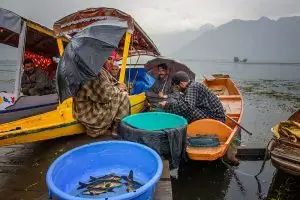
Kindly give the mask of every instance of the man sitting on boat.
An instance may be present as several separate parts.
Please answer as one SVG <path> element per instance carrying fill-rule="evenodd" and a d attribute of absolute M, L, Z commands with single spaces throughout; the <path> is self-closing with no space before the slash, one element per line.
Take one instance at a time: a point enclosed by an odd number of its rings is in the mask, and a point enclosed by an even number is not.
<path fill-rule="evenodd" d="M 159 103 L 162 108 L 169 112 L 180 115 L 186 118 L 188 121 L 190 123 L 197 120 L 207 118 L 211 118 L 220 121 L 224 123 L 225 121 L 225 112 L 222 104 L 218 97 L 206 87 L 206 86 L 199 82 L 190 81 L 189 76 L 184 71 L 180 71 L 175 73 L 172 79 L 172 85 L 178 88 L 178 90 L 182 92 L 183 96 L 179 100 L 171 101 L 164 101 Z"/>
<path fill-rule="evenodd" d="M 185 117 L 188 121 L 190 123 L 197 120 L 202 119 L 208 118 L 218 120 L 225 123 L 225 111 L 221 102 L 217 96 L 204 85 L 199 82 L 190 81 L 189 77 L 184 71 L 180 71 L 175 73 L 172 79 L 172 84 L 179 89 L 183 94 L 179 99 L 170 101 L 166 100 L 159 103 L 162 108 L 167 112 L 173 113 Z M 233 142 L 227 152 L 227 157 L 228 161 L 237 166 L 240 163 L 236 157 L 236 144 Z"/>
<path fill-rule="evenodd" d="M 76 95 L 73 101 L 73 116 L 86 127 L 88 136 L 96 137 L 108 133 L 108 131 L 111 127 L 111 133 L 113 136 L 117 136 L 117 128 L 119 123 L 122 118 L 130 114 L 130 103 L 128 94 L 126 91 L 127 89 L 125 84 L 118 83 L 117 80 L 111 75 L 112 63 L 110 57 L 105 63 L 103 68 L 99 73 L 98 78 L 87 81 L 79 90 Z"/>
<path fill-rule="evenodd" d="M 164 99 L 167 99 L 172 92 L 173 94 L 173 89 L 171 85 L 171 78 L 169 77 L 168 68 L 166 64 L 162 63 L 157 66 L 158 68 L 158 76 L 155 81 L 151 88 L 145 93 L 146 95 L 147 100 L 150 105 L 151 108 L 156 107 L 157 107 L 157 103 L 158 103 Z"/>
<path fill-rule="evenodd" d="M 43 95 L 52 94 L 56 92 L 51 80 L 49 80 L 49 78 L 46 72 L 42 69 L 38 68 L 34 66 L 34 62 L 30 59 L 25 59 L 23 65 L 24 63 L 24 72 L 22 76 L 21 83 L 21 90 L 24 95 L 34 96 L 37 95 Z"/>

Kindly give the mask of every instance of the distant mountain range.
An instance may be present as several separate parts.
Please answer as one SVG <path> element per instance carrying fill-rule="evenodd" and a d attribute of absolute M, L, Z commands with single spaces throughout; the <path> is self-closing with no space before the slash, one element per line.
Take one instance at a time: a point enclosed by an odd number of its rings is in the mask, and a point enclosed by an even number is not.
<path fill-rule="evenodd" d="M 211 30 L 212 30 L 216 28 L 211 24 L 205 24 L 198 29 L 196 30 L 192 30 L 177 32 L 175 32 L 167 34 L 151 35 L 151 38 L 157 46 L 162 54 L 166 56 L 169 56 L 174 53 L 178 51 L 182 47 L 203 34 L 204 33 Z"/>
<path fill-rule="evenodd" d="M 209 25 L 207 29 L 202 29 L 202 27 L 197 31 L 189 31 L 162 36 L 161 35 L 160 39 L 166 38 L 164 42 L 154 38 L 154 40 L 158 45 L 163 54 L 177 58 L 182 59 L 207 60 L 223 60 L 232 61 L 235 56 L 239 57 L 240 59 L 247 58 L 249 62 L 284 62 L 291 63 L 300 62 L 300 19 L 299 15 L 294 17 L 286 17 L 276 20 L 272 20 L 266 17 L 263 17 L 257 20 L 247 20 L 249 21 L 235 19 L 218 27 L 216 27 Z"/>

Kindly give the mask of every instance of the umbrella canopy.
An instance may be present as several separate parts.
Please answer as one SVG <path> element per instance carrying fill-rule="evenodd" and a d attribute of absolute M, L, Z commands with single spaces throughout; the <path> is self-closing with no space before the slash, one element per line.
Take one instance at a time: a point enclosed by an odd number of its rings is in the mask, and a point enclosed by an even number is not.
<path fill-rule="evenodd" d="M 169 72 L 169 76 L 171 76 L 171 78 L 173 74 L 179 71 L 183 71 L 187 73 L 189 76 L 191 80 L 195 80 L 195 73 L 190 70 L 186 65 L 174 60 L 170 58 L 162 57 L 158 57 L 148 61 L 145 65 L 145 67 L 149 74 L 156 76 L 158 75 L 158 70 L 157 66 L 160 64 L 164 63 L 168 66 Z"/>
<path fill-rule="evenodd" d="M 70 97 L 74 96 L 78 90 L 84 83 L 86 81 L 95 78 L 101 70 L 104 63 L 111 53 L 117 48 L 120 41 L 128 28 L 127 22 L 123 20 L 106 20 L 97 22 L 88 26 L 73 37 L 66 47 L 63 55 L 59 62 L 57 72 L 57 83 L 59 98 L 61 102 Z"/>

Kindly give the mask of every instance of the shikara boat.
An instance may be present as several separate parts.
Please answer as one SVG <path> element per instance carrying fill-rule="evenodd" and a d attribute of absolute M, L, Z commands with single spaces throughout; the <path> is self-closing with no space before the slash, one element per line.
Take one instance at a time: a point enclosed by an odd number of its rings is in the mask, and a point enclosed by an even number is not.
<path fill-rule="evenodd" d="M 118 52 L 123 52 L 122 57 L 122 65 L 120 75 L 120 82 L 124 82 L 125 78 L 125 74 L 128 56 L 141 55 L 159 56 L 160 54 L 157 48 L 151 40 L 131 16 L 119 10 L 111 8 L 92 8 L 90 9 L 82 10 L 67 16 L 54 23 L 54 29 L 60 54 L 63 55 L 64 48 L 62 36 L 63 37 L 71 38 L 85 28 L 96 23 L 101 27 L 101 22 L 106 22 L 113 26 L 116 24 L 116 30 L 118 29 L 117 24 L 126 22 L 127 30 L 119 42 L 119 47 L 115 50 Z M 0 146 L 31 142 L 78 134 L 85 133 L 85 128 L 72 117 L 72 98 L 68 98 L 59 104 L 56 110 L 42 114 L 0 125 Z M 143 91 L 139 94 L 130 95 L 131 113 L 137 113 L 143 111 L 145 107 L 145 95 Z M 114 32 L 105 36 L 114 38 Z"/>
<path fill-rule="evenodd" d="M 226 153 L 230 144 L 236 136 L 237 138 L 240 133 L 241 129 L 230 119 L 232 119 L 240 124 L 243 113 L 243 100 L 242 96 L 240 92 L 234 83 L 229 76 L 225 76 L 218 78 L 220 76 L 210 76 L 212 77 L 207 77 L 203 80 L 203 84 L 205 85 L 214 92 L 215 92 L 221 101 L 225 109 L 226 113 L 230 118 L 226 118 L 225 124 L 219 121 L 211 119 L 203 119 L 193 122 L 187 126 L 187 138 L 197 137 L 205 135 L 210 135 L 214 134 L 219 141 L 220 145 L 209 147 L 194 147 L 188 145 L 186 150 L 188 157 L 192 160 L 196 160 L 211 161 L 216 160 L 223 157 Z"/>
<path fill-rule="evenodd" d="M 9 46 L 9 48 L 16 48 L 18 52 L 18 56 L 16 66 L 12 66 L 6 67 L 3 65 L 0 66 L 1 73 L 6 73 L 6 70 L 13 74 L 11 78 L 14 79 L 14 85 L 13 83 L 9 85 L 10 89 L 5 89 L 8 87 L 0 88 L 0 124 L 5 123 L 54 110 L 55 110 L 58 104 L 58 97 L 56 93 L 42 96 L 25 96 L 21 94 L 20 84 L 22 75 L 23 59 L 29 57 L 35 57 L 37 62 L 47 61 L 43 69 L 50 75 L 52 72 L 48 67 L 51 63 L 51 69 L 55 69 L 56 63 L 51 59 L 54 57 L 59 57 L 59 51 L 56 39 L 52 30 L 18 15 L 6 9 L 0 8 L 0 43 Z M 64 47 L 67 43 L 68 39 L 62 36 L 61 40 Z M 37 67 L 42 67 L 41 65 Z"/>
<path fill-rule="evenodd" d="M 286 122 L 282 122 L 274 126 L 271 130 L 275 136 L 271 140 L 267 148 L 270 159 L 274 167 L 287 173 L 296 176 L 300 176 L 300 143 L 299 139 L 300 133 L 300 110 L 299 110 L 291 116 Z M 290 129 L 299 132 L 298 137 L 290 133 Z M 294 127 L 289 127 L 290 124 L 291 126 L 293 121 L 299 124 L 293 128 Z M 285 130 L 285 133 L 281 132 Z M 282 129 L 287 128 L 284 130 Z"/>

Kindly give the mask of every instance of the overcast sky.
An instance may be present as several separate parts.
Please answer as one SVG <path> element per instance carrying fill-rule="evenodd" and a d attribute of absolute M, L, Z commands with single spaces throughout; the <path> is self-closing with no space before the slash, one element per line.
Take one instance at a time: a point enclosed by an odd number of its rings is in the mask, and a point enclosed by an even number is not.
<path fill-rule="evenodd" d="M 210 23 L 217 26 L 233 19 L 244 19 L 246 20 L 257 19 L 262 16 L 266 16 L 272 19 L 276 19 L 285 16 L 300 16 L 300 0 L 147 0 L 60 0 L 0 0 L 0 6 L 13 11 L 25 17 L 52 28 L 53 22 L 73 12 L 90 7 L 112 7 L 120 9 L 132 15 L 147 33 L 154 34 L 199 28 L 202 24 Z"/>

